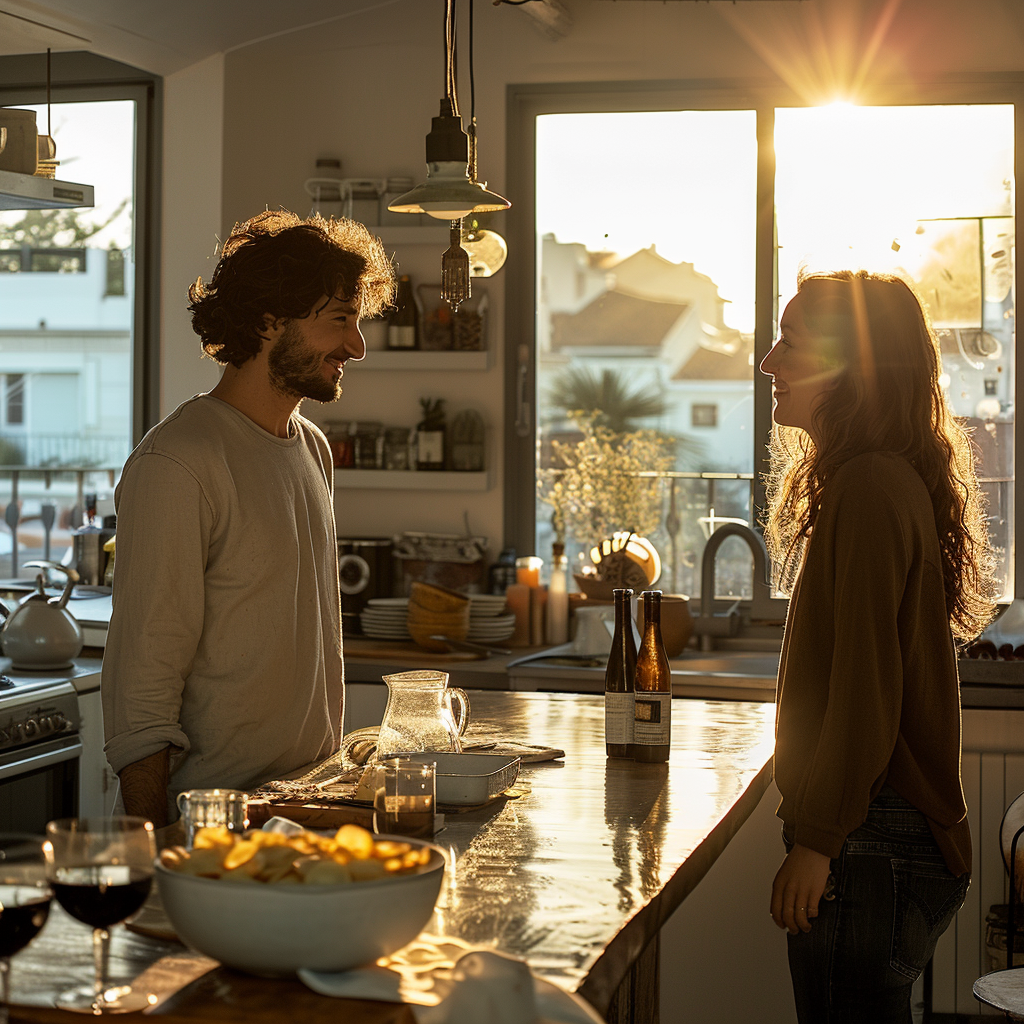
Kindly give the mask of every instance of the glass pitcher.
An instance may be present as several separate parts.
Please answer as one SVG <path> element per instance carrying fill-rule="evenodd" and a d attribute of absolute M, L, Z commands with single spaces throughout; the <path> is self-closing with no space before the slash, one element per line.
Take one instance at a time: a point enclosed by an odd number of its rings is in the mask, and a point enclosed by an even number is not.
<path fill-rule="evenodd" d="M 464 733 L 469 719 L 469 703 L 465 692 L 458 688 L 447 689 L 448 673 L 440 671 L 416 670 L 382 676 L 389 689 L 388 701 L 379 732 L 376 755 L 378 761 L 403 754 L 425 751 L 439 751 L 462 752 L 460 739 Z M 458 706 L 458 715 L 453 714 L 453 704 Z"/>

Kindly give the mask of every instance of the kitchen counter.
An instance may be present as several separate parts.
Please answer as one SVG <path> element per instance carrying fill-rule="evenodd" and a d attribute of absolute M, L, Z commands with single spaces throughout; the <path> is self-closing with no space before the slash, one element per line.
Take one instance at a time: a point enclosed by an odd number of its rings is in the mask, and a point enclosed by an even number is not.
<path fill-rule="evenodd" d="M 346 681 L 354 683 L 380 683 L 383 675 L 415 668 L 439 668 L 450 673 L 450 685 L 488 690 L 557 691 L 599 694 L 603 692 L 604 662 L 601 658 L 586 660 L 546 656 L 546 648 L 517 648 L 509 655 L 493 655 L 477 661 L 444 660 L 443 656 L 431 655 L 429 666 L 413 644 L 394 644 L 395 652 L 391 657 L 360 657 L 357 642 L 345 648 Z M 706 653 L 688 649 L 678 658 L 670 660 L 673 697 L 775 702 L 779 657 L 777 653 L 739 650 L 725 650 Z M 959 659 L 958 666 L 961 682 L 961 701 L 963 709 L 1024 709 L 1024 661 L 991 661 Z"/>
<path fill-rule="evenodd" d="M 687 700 L 673 703 L 672 758 L 664 766 L 605 759 L 603 699 L 594 695 L 472 692 L 473 729 L 499 729 L 507 738 L 559 746 L 567 752 L 564 761 L 525 766 L 521 778 L 529 786 L 522 796 L 448 818 L 437 840 L 453 856 L 430 930 L 526 958 L 536 973 L 587 998 L 610 1022 L 655 1019 L 659 928 L 695 887 L 760 800 L 769 782 L 775 707 L 768 703 Z M 409 1021 L 397 1008 L 363 1002 L 341 1008 L 336 1001 L 315 995 L 296 982 L 252 979 L 218 968 L 181 990 L 148 1015 L 155 1018 L 272 1020 L 287 1015 L 315 1024 L 342 1019 L 379 1023 Z M 12 973 L 14 1003 L 51 1005 L 55 991 L 75 980 L 89 980 L 89 931 L 57 912 L 38 940 L 15 958 Z M 175 945 L 116 930 L 112 952 L 112 980 L 131 978 L 163 957 L 177 957 L 180 964 L 194 956 Z M 693 984 L 700 984 L 699 967 L 694 968 Z"/>

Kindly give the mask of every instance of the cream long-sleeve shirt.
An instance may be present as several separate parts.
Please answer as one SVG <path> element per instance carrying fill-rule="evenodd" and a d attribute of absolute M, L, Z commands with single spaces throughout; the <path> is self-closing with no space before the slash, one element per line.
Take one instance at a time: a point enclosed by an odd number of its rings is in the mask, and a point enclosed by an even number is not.
<path fill-rule="evenodd" d="M 849 833 L 865 821 L 869 804 L 886 782 L 925 815 L 950 870 L 957 876 L 971 869 L 971 844 L 960 774 L 961 738 L 960 698 L 955 651 L 946 608 L 940 548 L 929 494 L 920 476 L 906 460 L 891 453 L 875 452 L 859 455 L 842 466 L 828 484 L 789 609 L 779 673 L 775 777 L 783 799 L 778 812 L 799 844 L 835 858 Z"/>
<path fill-rule="evenodd" d="M 332 463 L 328 444 L 318 428 L 296 413 L 287 439 L 271 435 L 229 404 L 206 394 L 190 399 L 150 431 L 128 459 L 116 492 L 117 552 L 112 614 L 102 666 L 102 694 L 107 758 L 115 771 L 171 745 L 170 794 L 197 787 L 251 788 L 329 755 L 340 743 L 344 691 Z"/>

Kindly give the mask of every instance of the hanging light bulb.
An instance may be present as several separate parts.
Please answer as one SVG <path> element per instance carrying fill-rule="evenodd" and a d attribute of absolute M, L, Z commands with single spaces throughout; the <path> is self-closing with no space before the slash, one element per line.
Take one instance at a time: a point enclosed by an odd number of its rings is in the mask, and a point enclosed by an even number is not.
<path fill-rule="evenodd" d="M 471 176 L 469 138 L 463 128 L 457 97 L 454 50 L 455 24 L 455 0 L 445 0 L 445 55 L 446 77 L 445 96 L 441 99 L 439 115 L 433 118 L 431 130 L 426 139 L 427 180 L 391 202 L 388 211 L 404 213 L 424 213 L 439 220 L 456 221 L 473 212 L 505 210 L 511 205 L 503 196 L 489 191 Z M 472 31 L 470 46 L 472 52 Z"/>
<path fill-rule="evenodd" d="M 501 234 L 482 225 L 482 218 L 475 214 L 468 215 L 463 224 L 462 245 L 469 255 L 470 277 L 490 277 L 502 268 L 507 258 L 508 250 L 507 244 Z"/>

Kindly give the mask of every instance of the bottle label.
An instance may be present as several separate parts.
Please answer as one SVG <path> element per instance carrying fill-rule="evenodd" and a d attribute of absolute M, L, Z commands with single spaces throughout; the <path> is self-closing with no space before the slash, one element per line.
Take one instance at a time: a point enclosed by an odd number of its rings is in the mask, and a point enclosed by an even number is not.
<path fill-rule="evenodd" d="M 634 692 L 605 692 L 605 738 L 607 744 L 628 744 L 633 742 Z"/>
<path fill-rule="evenodd" d="M 420 431 L 417 435 L 417 453 L 418 461 L 422 463 L 441 464 L 444 460 L 444 433 L 440 431 Z"/>
<path fill-rule="evenodd" d="M 636 693 L 635 697 L 634 716 L 634 730 L 633 743 L 654 746 L 670 743 L 671 695 L 667 693 Z"/>

